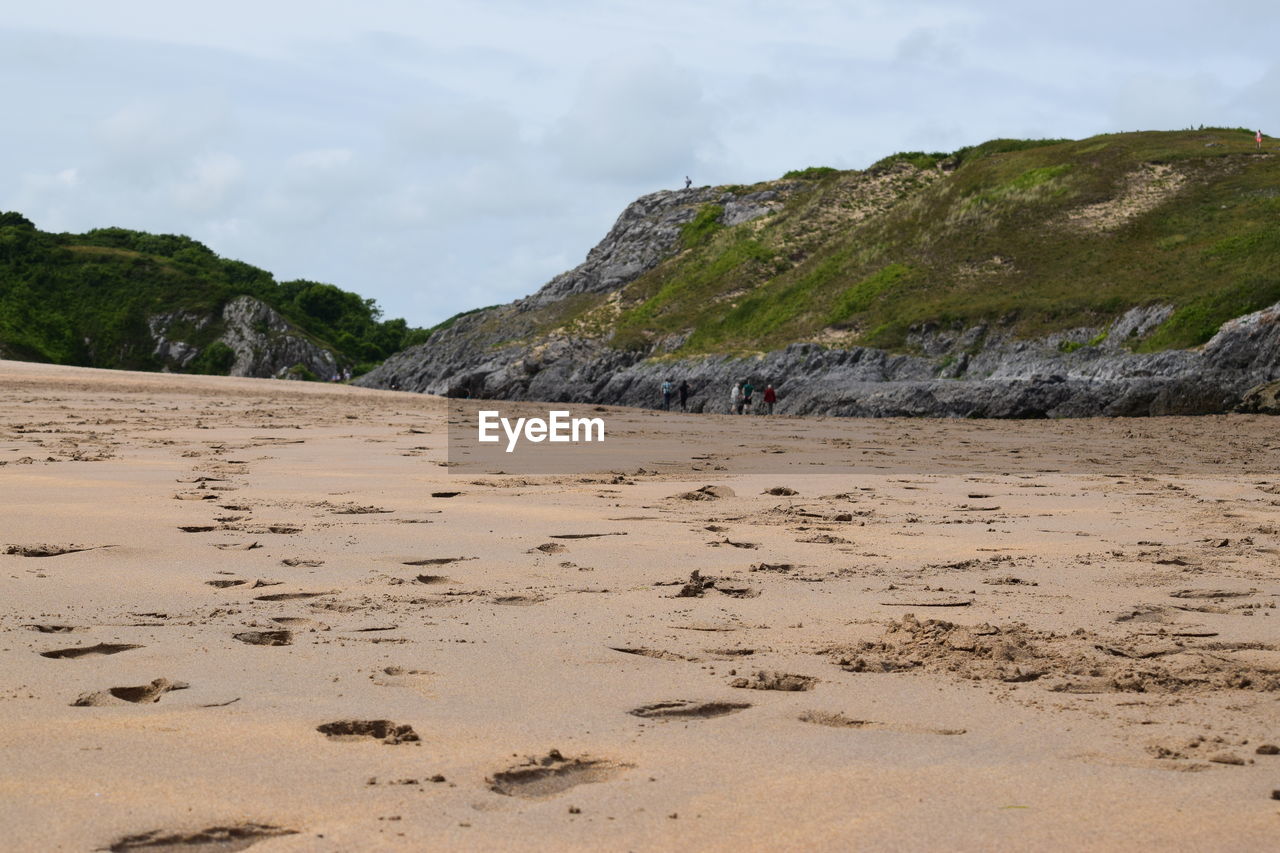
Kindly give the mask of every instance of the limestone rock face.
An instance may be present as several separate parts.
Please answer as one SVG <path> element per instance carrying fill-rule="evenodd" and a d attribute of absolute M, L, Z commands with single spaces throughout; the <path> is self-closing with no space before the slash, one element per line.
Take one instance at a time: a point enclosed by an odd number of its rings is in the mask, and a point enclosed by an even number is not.
<path fill-rule="evenodd" d="M 185 369 L 199 353 L 200 349 L 185 341 L 177 339 L 169 340 L 175 326 L 185 326 L 197 332 L 206 328 L 213 319 L 210 315 L 187 311 L 177 311 L 164 314 L 154 315 L 148 318 L 148 327 L 155 344 L 153 355 L 167 368 Z"/>
<path fill-rule="evenodd" d="M 709 187 L 679 191 L 663 191 L 641 197 L 626 208 L 601 242 L 592 249 L 583 263 L 553 279 L 536 293 L 517 303 L 527 308 L 537 307 L 575 294 L 607 292 L 624 286 L 673 253 L 679 246 L 682 227 L 695 217 L 700 206 L 717 202 L 723 194 Z"/>
<path fill-rule="evenodd" d="M 239 296 L 225 304 L 222 314 L 225 330 L 220 340 L 232 349 L 236 358 L 228 375 L 265 378 L 289 376 L 294 367 L 303 366 L 318 379 L 327 381 L 337 377 L 339 370 L 333 353 L 315 344 L 271 307 L 250 296 Z"/>
<path fill-rule="evenodd" d="M 1236 410 L 1245 413 L 1268 414 L 1280 414 L 1280 380 L 1261 384 L 1250 389 L 1244 394 Z"/>
<path fill-rule="evenodd" d="M 212 326 L 203 338 L 222 332 L 215 340 L 228 346 L 236 356 L 228 375 L 264 378 L 301 378 L 304 369 L 317 379 L 328 380 L 338 376 L 339 366 L 333 353 L 315 343 L 268 305 L 250 296 L 239 296 L 227 302 L 220 315 L 190 311 L 177 311 L 148 317 L 148 326 L 155 345 L 153 354 L 165 369 L 186 370 L 205 348 L 182 338 L 196 335 Z"/>
<path fill-rule="evenodd" d="M 754 357 L 707 356 L 663 362 L 648 361 L 646 352 L 613 350 L 598 340 L 550 336 L 534 343 L 479 350 L 470 349 L 465 328 L 393 357 L 364 380 L 366 384 L 454 396 L 642 406 L 658 406 L 662 381 L 690 382 L 692 411 L 728 412 L 732 384 L 746 378 L 758 388 L 773 384 L 779 396 L 779 414 L 1017 418 L 1174 415 L 1220 413 L 1235 410 L 1280 413 L 1280 309 L 1280 305 L 1228 322 L 1202 349 L 1133 354 L 1118 343 L 1138 319 L 1127 314 L 1106 329 L 1082 329 L 1033 341 L 1007 339 L 980 329 L 922 331 L 918 342 L 928 355 L 902 355 L 871 348 L 833 349 L 805 342 Z M 1064 348 L 1064 341 L 1096 339 L 1105 336 L 1098 344 Z"/>

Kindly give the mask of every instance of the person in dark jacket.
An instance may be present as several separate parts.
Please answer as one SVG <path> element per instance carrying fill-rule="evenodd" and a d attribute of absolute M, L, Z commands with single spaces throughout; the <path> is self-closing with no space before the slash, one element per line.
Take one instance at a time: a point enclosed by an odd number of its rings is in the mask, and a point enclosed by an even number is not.
<path fill-rule="evenodd" d="M 678 390 L 680 405 L 682 411 L 687 411 L 687 403 L 689 394 L 691 389 L 687 380 L 682 380 Z"/>

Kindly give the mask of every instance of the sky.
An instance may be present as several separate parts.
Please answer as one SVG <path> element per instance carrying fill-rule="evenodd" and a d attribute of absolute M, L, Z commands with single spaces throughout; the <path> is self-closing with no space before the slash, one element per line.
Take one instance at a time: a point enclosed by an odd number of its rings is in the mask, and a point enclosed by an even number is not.
<path fill-rule="evenodd" d="M 1280 5 L 1262 2 L 1010 2 L 881 0 L 616 0 L 418 0 L 222 0 L 214 5 L 162 0 L 43 0 L 10 6 L 0 18 L 0 81 L 5 95 L 0 147 L 0 210 L 18 210 L 45 230 L 78 232 L 109 226 L 189 235 L 221 254 L 269 270 L 279 279 L 325 281 L 376 299 L 387 315 L 428 327 L 460 311 L 522 297 L 581 261 L 630 201 L 649 192 L 682 187 L 686 174 L 698 185 L 751 183 L 811 165 L 859 169 L 896 150 L 948 150 L 998 137 L 1086 137 L 1097 133 L 1205 125 L 1258 127 L 1280 135 Z"/>

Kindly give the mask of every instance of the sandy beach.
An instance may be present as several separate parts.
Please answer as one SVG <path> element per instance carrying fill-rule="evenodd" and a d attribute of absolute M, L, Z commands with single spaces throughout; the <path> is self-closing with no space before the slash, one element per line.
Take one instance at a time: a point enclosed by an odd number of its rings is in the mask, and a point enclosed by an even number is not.
<path fill-rule="evenodd" d="M 1254 416 L 1076 421 L 806 420 L 607 409 L 611 429 L 641 440 L 607 467 L 567 474 L 486 473 L 449 465 L 442 399 L 324 384 L 114 372 L 0 361 L 0 847 L 13 850 L 331 851 L 453 849 L 506 850 L 1267 849 L 1280 824 L 1280 472 L 1277 421 Z"/>

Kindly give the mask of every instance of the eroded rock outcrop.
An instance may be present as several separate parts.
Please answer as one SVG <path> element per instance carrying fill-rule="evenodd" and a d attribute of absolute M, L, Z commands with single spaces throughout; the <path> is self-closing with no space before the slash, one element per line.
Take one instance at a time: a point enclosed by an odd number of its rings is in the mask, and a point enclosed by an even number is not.
<path fill-rule="evenodd" d="M 683 339 L 668 336 L 640 348 L 614 348 L 605 334 L 586 335 L 547 322 L 546 306 L 576 295 L 616 292 L 682 248 L 681 229 L 708 203 L 722 206 L 720 224 L 728 227 L 770 214 L 794 190 L 781 183 L 777 189 L 746 195 L 708 189 L 658 193 L 632 203 L 582 265 L 559 276 L 525 300 L 463 316 L 421 345 L 393 356 L 358 384 L 460 397 L 657 406 L 663 380 L 690 382 L 692 411 L 727 412 L 733 382 L 749 379 L 758 389 L 773 383 L 780 399 L 776 411 L 783 414 L 1016 418 L 1172 415 L 1274 410 L 1276 392 L 1259 387 L 1280 378 L 1280 305 L 1226 322 L 1212 340 L 1197 349 L 1139 353 L 1132 346 L 1170 318 L 1173 306 L 1155 303 L 1134 307 L 1106 326 L 1073 329 L 1032 340 L 1016 338 L 1006 329 L 983 326 L 915 328 L 907 344 L 912 355 L 859 346 L 840 348 L 803 342 L 753 357 L 703 356 L 680 359 L 655 358 L 678 348 Z"/>
<path fill-rule="evenodd" d="M 271 307 L 256 298 L 245 295 L 229 300 L 218 314 L 182 310 L 148 317 L 148 327 L 155 346 L 152 354 L 169 370 L 190 370 L 209 347 L 219 344 L 229 350 L 226 365 L 219 365 L 228 375 L 263 378 L 310 378 L 329 380 L 339 376 L 340 367 L 333 352 L 315 342 Z M 215 335 L 214 340 L 202 345 L 190 342 Z"/>
<path fill-rule="evenodd" d="M 240 296 L 228 302 L 221 313 L 226 328 L 220 340 L 235 352 L 235 360 L 229 375 L 257 377 L 285 377 L 301 366 L 318 379 L 329 380 L 337 376 L 339 368 L 332 352 L 316 344 L 268 305 L 250 296 Z"/>

